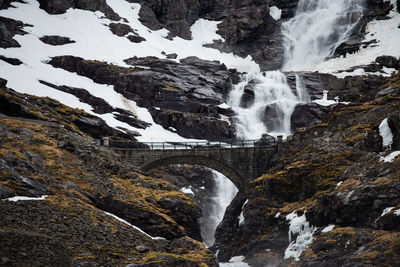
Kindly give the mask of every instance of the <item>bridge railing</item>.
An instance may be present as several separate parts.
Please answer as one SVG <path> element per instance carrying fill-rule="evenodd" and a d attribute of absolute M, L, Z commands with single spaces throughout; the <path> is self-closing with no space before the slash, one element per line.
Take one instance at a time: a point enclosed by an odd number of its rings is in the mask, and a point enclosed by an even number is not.
<path fill-rule="evenodd" d="M 209 149 L 212 148 L 219 149 L 223 148 L 227 149 L 232 148 L 243 148 L 260 147 L 275 146 L 278 142 L 275 140 L 264 140 L 243 140 L 231 142 L 227 143 L 228 142 L 139 142 L 125 142 L 111 141 L 110 146 L 115 148 L 122 149 L 141 149 L 164 150 L 169 150 L 174 149 L 179 150 L 198 149 L 205 148 Z"/>

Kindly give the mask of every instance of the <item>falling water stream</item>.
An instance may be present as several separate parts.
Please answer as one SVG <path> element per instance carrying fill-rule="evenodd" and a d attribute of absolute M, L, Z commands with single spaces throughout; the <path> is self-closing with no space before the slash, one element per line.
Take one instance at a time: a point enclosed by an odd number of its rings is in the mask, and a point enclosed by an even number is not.
<path fill-rule="evenodd" d="M 294 17 L 282 24 L 282 32 L 284 37 L 285 59 L 283 63 L 282 71 L 295 71 L 304 70 L 313 65 L 320 62 L 329 57 L 336 47 L 345 40 L 362 15 L 364 0 L 300 0 Z M 237 137 L 245 139 L 259 139 L 265 132 L 275 137 L 281 135 L 286 136 L 291 134 L 290 119 L 295 107 L 300 103 L 308 103 L 310 99 L 301 76 L 296 74 L 296 91 L 292 90 L 288 84 L 285 74 L 279 70 L 273 71 L 246 74 L 238 85 L 231 91 L 228 103 L 236 113 Z M 237 191 L 233 184 L 224 182 L 228 179 L 220 174 L 216 174 L 215 178 L 217 182 L 217 195 L 218 201 L 214 201 L 213 213 L 214 219 L 212 223 L 216 227 L 222 219 L 226 207 L 231 202 Z M 243 98 L 246 93 L 253 96 L 249 103 L 243 103 Z M 208 238 L 208 245 L 212 244 L 213 238 Z M 231 264 L 231 266 L 244 266 L 240 264 Z"/>

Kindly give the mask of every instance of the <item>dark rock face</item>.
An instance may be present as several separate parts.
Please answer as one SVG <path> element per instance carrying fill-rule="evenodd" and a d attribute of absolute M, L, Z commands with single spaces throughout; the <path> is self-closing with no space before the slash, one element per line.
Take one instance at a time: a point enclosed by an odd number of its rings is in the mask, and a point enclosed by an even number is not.
<path fill-rule="evenodd" d="M 246 196 L 239 193 L 232 201 L 226 209 L 223 221 L 218 226 L 215 233 L 215 243 L 212 248 L 213 251 L 221 250 L 218 254 L 218 260 L 224 262 L 228 262 L 233 255 L 236 255 L 237 251 L 233 251 L 229 249 L 224 249 L 223 244 L 227 244 L 233 240 L 235 234 L 241 230 L 239 224 L 239 216 L 242 210 L 242 207 L 246 200 Z"/>
<path fill-rule="evenodd" d="M 199 241 L 202 241 L 200 230 L 200 225 L 198 219 L 201 215 L 201 209 L 197 206 L 193 206 L 195 207 L 190 206 L 184 201 L 180 199 L 172 198 L 163 198 L 158 201 L 158 204 L 163 208 L 171 211 L 170 215 L 177 223 L 185 228 L 187 235 Z"/>
<path fill-rule="evenodd" d="M 23 62 L 20 60 L 16 58 L 10 58 L 0 55 L 0 60 L 4 61 L 12 65 L 21 65 Z"/>
<path fill-rule="evenodd" d="M 380 65 L 384 67 L 391 68 L 397 68 L 399 62 L 396 57 L 390 56 L 378 56 L 375 61 Z"/>
<path fill-rule="evenodd" d="M 397 150 L 399 150 L 400 146 L 400 112 L 396 112 L 390 116 L 388 120 L 389 126 L 392 132 L 393 136 L 393 138 L 392 149 Z"/>
<path fill-rule="evenodd" d="M 120 23 L 111 23 L 109 26 L 111 31 L 116 35 L 121 37 L 127 35 L 128 33 L 132 33 L 134 32 L 132 28 L 129 25 Z"/>
<path fill-rule="evenodd" d="M 142 43 L 140 42 L 146 41 L 146 39 L 140 36 L 134 35 L 129 35 L 128 34 L 127 39 L 134 43 Z"/>
<path fill-rule="evenodd" d="M 138 3 L 142 5 L 139 15 L 140 15 L 140 20 L 144 25 L 153 30 L 157 30 L 164 27 L 170 31 L 170 38 L 177 36 L 186 39 L 190 39 L 191 37 L 190 26 L 198 19 L 200 5 L 198 0 L 166 0 L 162 1 L 158 0 L 151 1 L 135 0 L 128 0 L 132 3 Z"/>
<path fill-rule="evenodd" d="M 148 211 L 140 209 L 140 206 L 132 205 L 122 202 L 118 200 L 106 198 L 107 199 L 102 199 L 98 205 L 100 209 L 104 210 L 123 218 L 142 229 L 149 234 L 155 237 L 163 237 L 170 240 L 174 239 L 179 238 L 185 235 L 185 233 L 177 227 L 179 226 L 168 221 L 163 217 Z M 175 206 L 172 208 L 176 208 Z"/>
<path fill-rule="evenodd" d="M 294 17 L 296 12 L 298 3 L 300 1 L 296 0 L 271 0 L 271 4 L 269 5 L 275 5 L 282 10 L 282 19 L 286 19 Z"/>
<path fill-rule="evenodd" d="M 228 0 L 215 3 L 214 12 L 208 15 L 215 20 L 223 20 L 218 26 L 218 33 L 227 41 L 224 43 L 218 42 L 208 46 L 214 47 L 225 52 L 232 52 L 242 57 L 250 55 L 260 66 L 262 70 L 272 70 L 280 68 L 283 60 L 282 32 L 281 32 L 280 23 L 275 21 L 269 14 L 269 9 L 268 2 L 252 0 L 253 1 L 229 1 Z"/>
<path fill-rule="evenodd" d="M 0 255 L 0 264 L 6 266 L 25 266 L 29 265 L 34 266 L 60 266 L 67 267 L 72 265 L 72 261 L 70 257 L 69 252 L 65 245 L 52 237 L 32 232 L 17 231 L 9 230 L 0 230 L 0 244 L 1 248 Z"/>
<path fill-rule="evenodd" d="M 130 139 L 134 139 L 134 137 L 110 127 L 101 119 L 97 117 L 81 112 L 82 113 L 73 113 L 72 109 L 65 106 L 56 101 L 47 99 L 33 98 L 28 102 L 24 101 L 25 95 L 6 88 L 0 88 L 0 113 L 10 116 L 17 117 L 21 117 L 31 119 L 45 119 L 50 122 L 55 120 L 59 117 L 56 115 L 60 112 L 69 117 L 67 121 L 64 121 L 65 124 L 70 124 L 74 125 L 84 132 L 95 138 L 100 138 L 106 136 L 117 136 Z"/>
<path fill-rule="evenodd" d="M 28 26 L 19 21 L 3 17 L 0 17 L 0 48 L 20 47 L 20 44 L 15 40 L 12 38 L 17 34 L 22 35 L 26 34 L 26 32 L 22 30 L 24 26 Z"/>
<path fill-rule="evenodd" d="M 3 9 L 8 9 L 9 7 L 13 7 L 12 2 L 17 2 L 22 3 L 22 0 L 0 0 L 0 10 Z"/>
<path fill-rule="evenodd" d="M 206 61 L 193 57 L 182 59 L 180 64 L 173 61 L 151 58 L 133 58 L 125 61 L 130 65 L 150 68 L 150 70 L 137 68 L 123 68 L 99 62 L 86 61 L 81 58 L 63 56 L 54 58 L 48 63 L 56 67 L 60 67 L 90 78 L 97 82 L 105 84 L 114 84 L 115 90 L 127 98 L 136 101 L 139 105 L 147 108 L 154 107 L 151 111 L 154 120 L 166 128 L 173 127 L 183 136 L 193 138 L 204 138 L 212 140 L 228 140 L 234 138 L 234 128 L 227 122 L 222 120 L 218 112 L 223 112 L 216 106 L 222 103 L 230 90 L 232 80 L 238 80 L 238 73 L 234 70 L 227 70 L 225 66 L 216 61 Z M 228 114 L 225 110 L 223 114 Z"/>
<path fill-rule="evenodd" d="M 61 14 L 65 13 L 68 9 L 73 7 L 74 4 L 74 0 L 65 0 L 67 1 L 61 0 L 39 0 L 40 6 L 40 7 L 50 14 Z"/>
<path fill-rule="evenodd" d="M 50 36 L 46 35 L 39 38 L 42 42 L 47 44 L 55 46 L 68 44 L 73 43 L 75 43 L 75 41 L 70 39 L 71 38 L 59 36 Z"/>
<path fill-rule="evenodd" d="M 92 11 L 100 11 L 104 13 L 106 17 L 112 20 L 116 20 L 117 21 L 121 19 L 118 14 L 115 13 L 107 4 L 105 0 L 47 0 L 39 0 L 40 7 L 50 14 L 62 14 L 66 12 L 70 8 L 75 8 Z"/>
<path fill-rule="evenodd" d="M 112 107 L 102 98 L 96 97 L 92 95 L 84 89 L 80 88 L 76 88 L 65 86 L 58 86 L 44 81 L 40 81 L 41 83 L 50 87 L 61 91 L 66 92 L 78 97 L 81 102 L 86 103 L 92 106 L 95 113 L 100 114 L 112 113 L 119 120 L 125 122 L 136 128 L 144 129 L 151 125 L 150 124 L 140 120 L 130 111 Z"/>
<path fill-rule="evenodd" d="M 306 104 L 300 104 L 296 106 L 291 116 L 291 128 L 294 133 L 301 128 L 305 128 L 313 125 L 321 123 L 323 120 L 324 116 L 326 116 L 330 108 L 328 107 L 321 106 L 315 103 L 310 103 Z"/>

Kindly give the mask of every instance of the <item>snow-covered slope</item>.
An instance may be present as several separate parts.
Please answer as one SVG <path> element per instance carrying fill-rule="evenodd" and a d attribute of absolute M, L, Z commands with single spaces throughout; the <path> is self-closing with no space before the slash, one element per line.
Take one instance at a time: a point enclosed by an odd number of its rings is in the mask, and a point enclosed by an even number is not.
<path fill-rule="evenodd" d="M 154 123 L 153 118 L 145 108 L 138 107 L 134 101 L 127 99 L 115 91 L 112 85 L 98 84 L 88 78 L 60 69 L 55 68 L 46 63 L 54 56 L 69 55 L 81 57 L 85 59 L 102 61 L 122 66 L 127 66 L 123 60 L 135 56 L 139 57 L 152 56 L 164 59 L 166 54 L 177 53 L 176 61 L 189 56 L 196 56 L 205 60 L 218 60 L 229 68 L 235 68 L 242 72 L 255 73 L 260 71 L 259 66 L 249 57 L 241 58 L 230 53 L 222 53 L 216 49 L 206 47 L 202 45 L 223 39 L 216 33 L 218 21 L 211 21 L 200 19 L 191 27 L 193 39 L 187 40 L 177 37 L 171 40 L 167 39 L 168 31 L 164 29 L 153 31 L 144 26 L 139 20 L 140 5 L 129 3 L 124 0 L 108 0 L 107 4 L 122 18 L 119 22 L 129 25 L 140 36 L 147 40 L 140 43 L 132 43 L 127 38 L 114 35 L 108 25 L 112 22 L 99 11 L 94 12 L 78 9 L 69 9 L 65 14 L 51 15 L 39 8 L 39 3 L 35 0 L 26 0 L 25 3 L 12 2 L 15 8 L 11 7 L 0 11 L 0 16 L 17 20 L 30 25 L 23 28 L 28 34 L 15 36 L 21 47 L 4 49 L 0 47 L 0 54 L 9 58 L 16 58 L 22 61 L 21 65 L 14 66 L 0 60 L 0 77 L 8 80 L 8 86 L 20 92 L 41 96 L 48 96 L 56 99 L 63 103 L 75 108 L 80 108 L 90 113 L 94 114 L 90 105 L 81 102 L 75 97 L 42 84 L 38 81 L 43 80 L 58 85 L 62 85 L 84 89 L 94 96 L 105 99 L 112 107 L 130 110 L 142 120 L 153 124 L 145 129 L 137 129 L 124 122 L 117 120 L 112 113 L 104 114 L 96 114 L 107 122 L 111 127 L 121 127 L 139 132 L 142 136 L 137 139 L 144 141 L 160 141 L 167 140 L 178 141 L 187 140 L 169 131 Z M 392 10 L 389 20 L 373 21 L 368 25 L 366 40 L 377 39 L 378 44 L 342 58 L 337 58 L 326 61 L 309 68 L 314 71 L 334 73 L 354 66 L 371 63 L 377 56 L 384 55 L 400 56 L 400 36 L 398 26 L 400 22 L 400 14 Z M 58 46 L 54 46 L 43 43 L 39 38 L 47 35 L 57 35 L 70 38 L 74 43 Z M 363 74 L 362 70 L 352 74 Z"/>
<path fill-rule="evenodd" d="M 112 0 L 107 1 L 110 7 L 123 18 L 128 20 L 127 24 L 147 41 L 139 43 L 132 43 L 128 39 L 117 36 L 112 33 L 108 26 L 112 22 L 99 11 L 94 12 L 77 9 L 69 9 L 65 14 L 57 15 L 51 15 L 39 8 L 39 3 L 34 0 L 27 0 L 26 3 L 12 3 L 17 8 L 10 8 L 0 11 L 0 16 L 6 17 L 21 21 L 33 27 L 23 27 L 28 34 L 14 36 L 22 47 L 14 48 L 0 49 L 0 54 L 10 58 L 17 58 L 24 63 L 15 67 L 0 60 L 0 77 L 8 80 L 8 86 L 18 91 L 39 96 L 48 96 L 56 99 L 65 104 L 75 108 L 80 108 L 93 114 L 91 106 L 80 102 L 76 97 L 41 84 L 38 80 L 43 80 L 58 85 L 63 85 L 85 89 L 94 96 L 102 98 L 115 108 L 127 109 L 138 115 L 139 119 L 149 122 L 153 125 L 145 130 L 134 128 L 126 123 L 116 120 L 112 114 L 97 115 L 102 118 L 112 127 L 120 126 L 127 129 L 138 131 L 142 136 L 137 139 L 144 141 L 181 141 L 186 140 L 174 133 L 170 132 L 155 124 L 151 116 L 146 109 L 137 107 L 135 102 L 126 99 L 120 94 L 115 92 L 112 86 L 98 84 L 89 79 L 61 69 L 56 69 L 46 63 L 54 56 L 65 55 L 77 56 L 90 60 L 104 61 L 122 66 L 127 66 L 122 60 L 135 56 L 139 57 L 150 56 L 165 58 L 164 54 L 174 53 L 178 55 L 177 60 L 190 56 L 195 56 L 207 60 L 218 60 L 231 68 L 236 68 L 241 71 L 258 71 L 258 66 L 249 57 L 245 59 L 230 54 L 222 53 L 215 49 L 203 47 L 203 44 L 210 43 L 214 40 L 222 38 L 216 33 L 218 22 L 200 19 L 192 27 L 193 39 L 189 41 L 177 37 L 172 40 L 166 38 L 168 30 L 151 31 L 140 23 L 138 13 L 140 9 L 140 4 L 132 4 L 122 0 Z M 71 38 L 75 43 L 58 46 L 52 46 L 41 42 L 39 38 L 46 35 L 57 35 Z"/>

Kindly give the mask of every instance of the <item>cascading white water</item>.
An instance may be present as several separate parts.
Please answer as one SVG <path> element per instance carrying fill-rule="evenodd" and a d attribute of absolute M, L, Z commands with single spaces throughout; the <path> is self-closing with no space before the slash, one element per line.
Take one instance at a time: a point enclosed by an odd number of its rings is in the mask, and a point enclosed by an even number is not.
<path fill-rule="evenodd" d="M 300 0 L 295 17 L 283 24 L 282 29 L 284 35 L 285 59 L 283 66 L 283 71 L 305 69 L 312 65 L 323 61 L 339 44 L 345 40 L 352 28 L 361 17 L 363 0 Z M 244 75 L 242 80 L 231 92 L 228 102 L 237 114 L 236 120 L 237 134 L 238 138 L 249 139 L 258 139 L 265 133 L 275 136 L 281 135 L 286 136 L 291 133 L 290 124 L 291 115 L 297 104 L 310 102 L 311 100 L 301 77 L 296 74 L 296 92 L 293 92 L 287 82 L 286 77 L 280 70 L 259 73 L 251 73 Z M 232 194 L 232 188 L 223 183 L 218 185 L 217 203 L 213 209 L 215 213 L 215 228 L 222 219 L 225 209 L 236 193 Z M 250 104 L 241 102 L 246 89 L 253 91 L 254 99 Z M 216 178 L 221 181 L 227 178 Z M 227 264 L 226 266 L 236 266 Z"/>
<path fill-rule="evenodd" d="M 332 53 L 335 48 L 348 37 L 349 33 L 361 17 L 363 10 L 363 0 L 300 0 L 298 6 L 295 17 L 285 23 L 282 24 L 282 31 L 284 35 L 285 59 L 283 70 L 303 70 L 312 65 L 320 62 Z"/>
<path fill-rule="evenodd" d="M 296 105 L 302 102 L 307 102 L 309 98 L 301 78 L 297 75 L 296 80 L 297 95 L 292 91 L 287 82 L 285 75 L 279 71 L 268 71 L 270 72 L 250 74 L 245 76 L 241 83 L 232 90 L 229 103 L 237 113 L 237 135 L 239 138 L 252 139 L 260 138 L 262 134 L 267 133 L 275 136 L 282 135 L 288 135 L 290 132 L 290 117 Z M 253 86 L 254 94 L 254 102 L 249 108 L 241 107 L 241 101 L 246 85 L 251 81 L 256 84 Z M 269 126 L 265 124 L 266 119 L 272 122 Z M 273 117 L 271 121 L 269 116 Z"/>
<path fill-rule="evenodd" d="M 284 23 L 282 29 L 284 35 L 285 59 L 283 66 L 283 71 L 305 69 L 312 65 L 323 61 L 340 43 L 344 41 L 353 27 L 358 21 L 362 13 L 363 0 L 300 0 L 295 17 Z M 291 133 L 290 124 L 290 117 L 296 105 L 311 101 L 301 78 L 296 74 L 296 93 L 292 92 L 283 73 L 277 70 L 263 73 L 250 73 L 245 75 L 242 81 L 232 91 L 228 102 L 237 114 L 237 137 L 245 139 L 258 139 L 265 133 L 275 136 L 281 135 L 286 136 Z M 241 102 L 247 85 L 253 80 L 254 102 L 248 107 L 243 107 Z"/>
<path fill-rule="evenodd" d="M 203 240 L 207 247 L 211 247 L 214 243 L 215 239 L 214 237 L 215 231 L 218 225 L 222 221 L 225 211 L 225 210 L 235 196 L 237 194 L 238 190 L 234 184 L 226 177 L 220 173 L 213 171 L 213 177 L 215 184 L 215 188 L 210 200 L 211 204 L 210 209 L 206 211 L 203 211 L 203 214 L 201 228 L 201 233 Z"/>

